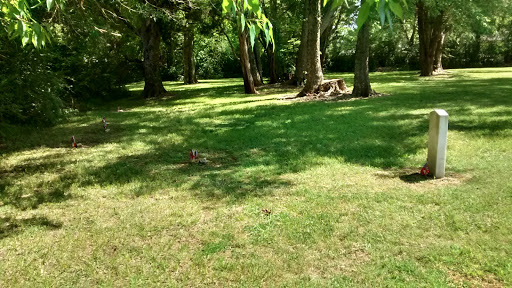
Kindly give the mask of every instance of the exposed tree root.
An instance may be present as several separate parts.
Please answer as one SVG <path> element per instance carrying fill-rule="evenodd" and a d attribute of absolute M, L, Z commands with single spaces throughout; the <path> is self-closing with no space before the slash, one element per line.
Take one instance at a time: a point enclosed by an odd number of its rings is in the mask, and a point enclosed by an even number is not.
<path fill-rule="evenodd" d="M 323 82 L 322 84 L 315 87 L 312 93 L 305 93 L 302 91 L 296 95 L 291 97 L 283 97 L 283 99 L 290 100 L 306 97 L 311 98 L 323 98 L 336 97 L 348 93 L 347 87 L 344 79 L 336 79 L 332 80 L 328 80 Z"/>
<path fill-rule="evenodd" d="M 335 80 L 331 80 L 325 81 L 320 85 L 316 88 L 314 93 L 307 94 L 300 96 L 302 94 L 293 95 L 289 95 L 279 98 L 279 100 L 284 100 L 305 102 L 314 101 L 336 101 L 343 100 L 364 99 L 385 96 L 388 94 L 378 93 L 372 90 L 369 97 L 357 97 L 352 95 L 352 91 L 348 90 L 345 83 L 343 79 L 337 79 Z"/>

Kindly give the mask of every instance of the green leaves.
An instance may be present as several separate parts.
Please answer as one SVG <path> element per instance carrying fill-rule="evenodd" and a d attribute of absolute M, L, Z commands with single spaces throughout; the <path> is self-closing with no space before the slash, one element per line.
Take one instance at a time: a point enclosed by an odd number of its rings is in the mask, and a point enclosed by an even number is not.
<path fill-rule="evenodd" d="M 52 8 L 54 3 L 54 0 L 46 0 L 47 8 L 49 12 Z"/>
<path fill-rule="evenodd" d="M 246 30 L 245 29 L 246 21 L 245 17 L 243 13 L 241 13 L 241 17 L 240 15 L 241 19 L 242 31 Z"/>
<path fill-rule="evenodd" d="M 19 38 L 23 47 L 30 43 L 37 48 L 43 48 L 50 39 L 50 35 L 47 28 L 34 19 L 31 14 L 31 9 L 40 5 L 44 5 L 44 1 L 46 1 L 46 6 L 49 11 L 57 6 L 61 9 L 63 9 L 65 2 L 64 0 L 38 0 L 38 4 L 30 8 L 28 1 L 26 0 L 16 0 L 8 2 L 2 2 L 0 6 L 1 9 L 4 14 L 4 18 L 7 23 L 9 36 L 12 39 Z"/>
<path fill-rule="evenodd" d="M 377 7 L 378 9 L 379 17 L 380 15 L 381 26 L 384 26 L 385 20 L 385 8 L 386 0 L 380 0 L 380 1 Z"/>
<path fill-rule="evenodd" d="M 371 9 L 374 2 L 375 1 L 371 0 L 369 1 L 365 1 L 362 5 L 359 11 L 358 17 L 356 21 L 358 28 L 359 29 L 367 20 Z"/>
<path fill-rule="evenodd" d="M 399 18 L 403 18 L 403 10 L 400 4 L 398 3 L 394 0 L 390 0 L 388 1 L 389 7 L 393 13 L 399 17 Z M 405 0 L 404 1 L 406 8 L 407 6 Z"/>
<path fill-rule="evenodd" d="M 235 14 L 236 16 L 236 6 L 233 1 L 234 0 L 223 0 L 222 4 L 222 8 L 223 12 L 221 13 L 225 14 L 232 10 L 234 16 Z"/>
<path fill-rule="evenodd" d="M 268 18 L 264 15 L 259 3 L 259 0 L 222 0 L 223 15 L 233 10 L 233 15 L 240 26 L 242 31 L 246 32 L 246 27 L 248 28 L 250 43 L 253 48 L 257 37 L 261 31 L 264 31 L 265 39 L 267 46 L 270 42 L 274 43 L 274 37 L 272 29 L 272 25 Z"/>
<path fill-rule="evenodd" d="M 335 9 L 342 5 L 344 2 L 347 7 L 349 6 L 347 0 L 324 0 L 323 3 L 324 8 L 329 2 L 333 2 L 331 8 L 331 9 Z"/>
<path fill-rule="evenodd" d="M 250 37 L 251 47 L 254 47 L 255 40 L 256 34 L 255 25 L 250 25 L 249 27 Z"/>
<path fill-rule="evenodd" d="M 365 0 L 360 8 L 356 22 L 358 29 L 366 22 L 368 18 L 373 6 L 376 5 L 376 9 L 378 13 L 382 27 L 383 25 L 384 27 L 386 18 L 392 30 L 392 16 L 391 12 L 399 18 L 403 18 L 403 9 L 400 3 L 398 3 L 398 0 Z M 407 7 L 406 0 L 401 0 L 404 2 L 404 6 Z M 334 1 L 332 0 L 325 0 L 328 1 Z"/>
<path fill-rule="evenodd" d="M 247 10 L 256 14 L 261 14 L 259 3 L 259 1 L 257 0 L 245 0 L 246 2 L 245 8 L 246 7 Z"/>

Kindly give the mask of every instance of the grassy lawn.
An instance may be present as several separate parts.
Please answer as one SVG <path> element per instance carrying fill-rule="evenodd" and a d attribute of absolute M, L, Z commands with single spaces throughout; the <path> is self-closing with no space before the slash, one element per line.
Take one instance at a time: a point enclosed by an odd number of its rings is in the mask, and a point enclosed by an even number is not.
<path fill-rule="evenodd" d="M 421 79 L 413 72 L 376 73 L 371 75 L 373 88 L 390 95 L 371 99 L 334 102 L 298 102 L 275 100 L 281 96 L 295 92 L 284 88 L 264 89 L 260 95 L 245 96 L 240 79 L 209 80 L 193 86 L 165 83 L 175 97 L 151 102 L 134 99 L 110 104 L 87 113 L 74 116 L 61 125 L 29 135 L 22 135 L 6 144 L 0 152 L 0 287 L 71 286 L 217 286 L 315 287 L 319 286 L 416 287 L 504 287 L 512 285 L 512 68 L 495 69 L 453 70 L 443 76 Z M 424 164 L 427 153 L 428 113 L 438 107 L 450 113 L 450 125 L 446 179 L 434 180 L 411 176 Z M 188 151 L 196 148 L 208 161 L 207 165 L 188 164 Z M 72 150 L 70 139 L 73 134 L 84 147 Z M 101 121 L 104 115 L 111 131 L 105 134 Z M 129 86 L 135 95 L 142 88 L 142 83 Z M 351 86 L 351 75 L 345 74 L 328 77 L 345 77 Z M 117 105 L 126 111 L 117 114 Z"/>

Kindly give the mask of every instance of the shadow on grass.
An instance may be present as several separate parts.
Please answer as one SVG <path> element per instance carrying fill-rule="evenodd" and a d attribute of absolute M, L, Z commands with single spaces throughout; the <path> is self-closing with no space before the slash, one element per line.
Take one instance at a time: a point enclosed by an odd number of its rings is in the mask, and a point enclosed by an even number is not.
<path fill-rule="evenodd" d="M 97 158 L 110 159 L 103 165 L 85 165 L 80 169 L 66 172 L 43 185 L 48 196 L 37 203 L 65 200 L 67 190 L 72 186 L 86 187 L 115 185 L 121 187 L 118 191 L 134 196 L 156 193 L 161 190 L 174 189 L 189 191 L 199 197 L 210 199 L 230 198 L 235 200 L 272 194 L 274 190 L 292 185 L 284 175 L 305 171 L 327 159 L 338 159 L 347 163 L 384 169 L 404 167 L 408 158 L 426 147 L 428 127 L 428 112 L 424 114 L 424 109 L 443 108 L 450 113 L 450 129 L 471 133 L 495 133 L 512 128 L 512 117 L 510 113 L 512 84 L 510 79 L 448 79 L 421 81 L 410 72 L 378 75 L 377 80 L 389 83 L 409 81 L 406 86 L 394 88 L 393 96 L 358 101 L 293 103 L 289 105 L 272 103 L 255 106 L 237 106 L 255 101 L 255 96 L 235 95 L 233 102 L 207 103 L 195 98 L 225 99 L 242 88 L 235 84 L 228 84 L 215 87 L 172 85 L 183 89 L 179 97 L 153 101 L 144 106 L 156 109 L 136 109 L 122 113 L 106 114 L 112 132 L 103 133 L 100 121 L 105 112 L 99 111 L 88 115 L 86 125 L 75 122 L 55 128 L 40 141 L 49 147 L 63 147 L 64 143 L 61 139 L 78 131 L 83 143 L 92 147 L 109 147 L 113 145 L 128 152 L 108 154 L 91 149 L 84 161 L 93 161 Z M 59 174 L 62 168 L 66 171 L 76 162 L 72 156 L 56 158 L 59 151 L 48 157 L 18 164 L 3 173 L 11 180 L 3 186 L 10 185 L 27 174 L 43 170 Z M 22 198 L 11 195 L 30 195 L 26 190 L 4 189 L 4 199 L 12 199 L 8 203 L 22 207 Z M 187 163 L 189 149 L 197 149 L 202 157 L 207 158 L 208 164 L 204 166 Z M 401 175 L 400 180 L 415 183 L 423 180 L 413 175 Z M 144 148 L 133 152 L 129 150 L 142 143 Z M 496 115 L 503 117 L 498 120 L 491 119 Z"/>
<path fill-rule="evenodd" d="M 35 187 L 27 188 L 20 185 L 13 184 L 16 177 L 13 177 L 0 180 L 0 206 L 5 205 L 11 205 L 21 210 L 34 209 L 45 203 L 59 203 L 68 200 L 72 197 L 70 193 L 68 193 L 69 189 L 73 182 L 68 180 L 44 181 L 37 183 Z M 66 178 L 71 179 L 68 175 L 58 178 L 61 179 Z"/>
<path fill-rule="evenodd" d="M 419 173 L 412 173 L 410 174 L 404 175 L 400 175 L 399 178 L 400 179 L 405 182 L 408 183 L 418 183 L 430 180 L 432 180 L 432 177 L 427 177 L 429 176 L 422 175 Z"/>
<path fill-rule="evenodd" d="M 24 219 L 19 219 L 7 217 L 0 218 L 0 240 L 21 232 L 31 227 L 42 227 L 46 229 L 58 229 L 62 227 L 61 223 L 54 222 L 45 217 L 35 217 Z"/>

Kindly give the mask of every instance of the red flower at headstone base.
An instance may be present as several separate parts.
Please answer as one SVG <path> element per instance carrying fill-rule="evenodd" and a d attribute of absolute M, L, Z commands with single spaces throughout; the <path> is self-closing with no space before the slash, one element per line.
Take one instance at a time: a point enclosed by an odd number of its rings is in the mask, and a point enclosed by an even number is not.
<path fill-rule="evenodd" d="M 420 173 L 420 174 L 425 176 L 429 174 L 430 173 L 428 163 L 427 163 L 421 168 Z"/>

